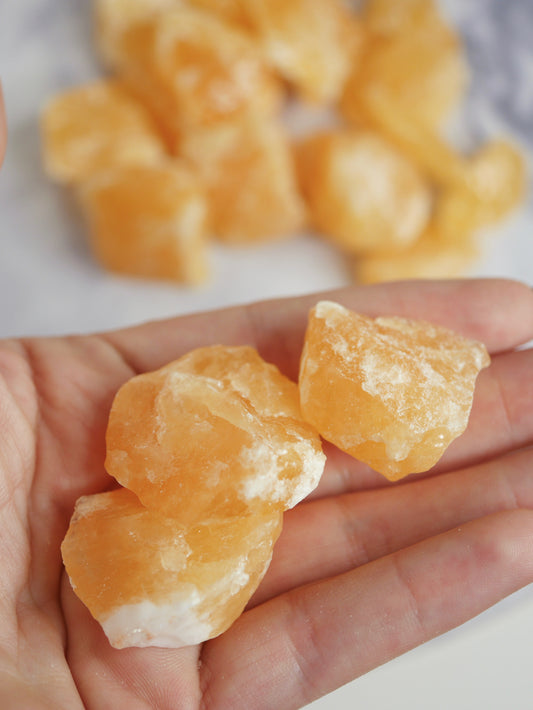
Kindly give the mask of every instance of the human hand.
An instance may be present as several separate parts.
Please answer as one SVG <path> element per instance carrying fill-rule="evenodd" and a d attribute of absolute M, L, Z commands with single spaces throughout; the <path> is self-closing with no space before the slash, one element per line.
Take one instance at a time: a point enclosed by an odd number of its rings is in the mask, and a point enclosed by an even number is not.
<path fill-rule="evenodd" d="M 533 337 L 533 292 L 523 285 L 502 281 L 404 283 L 349 289 L 326 296 L 368 315 L 391 314 L 428 319 L 485 342 L 494 360 L 479 376 L 469 428 L 432 471 L 392 485 L 365 466 L 327 445 L 328 461 L 322 483 L 310 498 L 287 513 L 270 569 L 245 612 L 226 633 L 198 647 L 180 649 L 138 648 L 115 650 L 73 592 L 63 570 L 59 547 L 78 496 L 107 489 L 111 481 L 103 468 L 105 427 L 112 398 L 122 383 L 136 373 L 155 369 L 196 347 L 215 343 L 255 345 L 262 356 L 295 380 L 309 307 L 319 298 L 307 297 L 179 318 L 97 336 L 5 341 L 0 344 L 0 699 L 3 710 L 145 709 L 172 710 L 286 710 L 301 706 L 415 646 L 463 622 L 533 580 L 533 408 L 533 350 L 512 350 Z"/>

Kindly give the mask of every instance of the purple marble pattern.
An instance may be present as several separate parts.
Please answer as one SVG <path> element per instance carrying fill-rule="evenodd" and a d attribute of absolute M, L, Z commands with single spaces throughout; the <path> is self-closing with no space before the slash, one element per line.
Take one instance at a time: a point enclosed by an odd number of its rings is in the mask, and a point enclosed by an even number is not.
<path fill-rule="evenodd" d="M 492 134 L 504 132 L 511 135 L 520 142 L 533 149 L 533 0 L 443 0 L 443 9 L 456 25 L 463 37 L 472 75 L 471 87 L 465 103 L 464 118 L 472 138 L 482 139 Z"/>

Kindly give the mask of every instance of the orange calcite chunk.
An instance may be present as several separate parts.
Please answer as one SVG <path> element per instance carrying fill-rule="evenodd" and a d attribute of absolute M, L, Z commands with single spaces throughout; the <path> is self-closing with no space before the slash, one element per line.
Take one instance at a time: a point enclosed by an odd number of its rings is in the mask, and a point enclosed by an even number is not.
<path fill-rule="evenodd" d="M 435 0 L 394 0 L 366 0 L 362 13 L 362 17 L 365 24 L 372 33 L 380 37 L 390 37 L 416 30 L 426 29 L 430 31 L 434 28 L 441 28 L 443 23 Z"/>
<path fill-rule="evenodd" d="M 250 113 L 237 120 L 225 122 L 215 126 L 191 131 L 184 136 L 181 145 L 181 155 L 189 161 L 201 178 L 206 187 L 209 201 L 212 228 L 215 237 L 226 243 L 246 244 L 279 238 L 293 233 L 303 226 L 305 214 L 303 202 L 297 187 L 294 167 L 285 132 L 281 125 L 272 118 Z"/>
<path fill-rule="evenodd" d="M 339 130 L 312 136 L 296 146 L 296 157 L 301 186 L 305 196 L 313 225 L 325 235 L 348 252 L 357 254 L 405 249 L 418 238 L 427 224 L 431 213 L 432 193 L 414 166 L 376 133 L 351 130 Z"/>
<path fill-rule="evenodd" d="M 364 101 L 364 86 L 378 86 L 387 92 L 403 112 L 428 126 L 437 128 L 461 98 L 465 90 L 468 76 L 465 58 L 458 37 L 439 15 L 435 3 L 427 0 L 408 0 L 404 2 L 378 1 L 367 3 L 364 15 L 373 41 L 369 42 L 359 71 L 352 72 L 352 76 L 346 92 L 344 110 L 349 113 L 358 113 L 361 93 Z"/>
<path fill-rule="evenodd" d="M 299 382 L 302 412 L 307 421 L 314 425 L 323 437 L 392 480 L 398 479 L 408 474 L 427 470 L 437 462 L 451 441 L 461 434 L 466 427 L 472 403 L 476 377 L 481 369 L 489 365 L 490 359 L 484 346 L 435 325 L 394 317 L 373 319 L 352 312 L 338 304 L 326 301 L 318 304 L 311 312 L 302 356 Z"/>
<path fill-rule="evenodd" d="M 280 96 L 279 84 L 265 63 L 254 41 L 243 32 L 212 14 L 199 9 L 187 7 L 155 15 L 151 20 L 135 25 L 125 32 L 120 42 L 118 68 L 124 78 L 153 111 L 169 137 L 174 148 L 178 149 L 180 137 L 190 129 L 213 125 L 220 121 L 234 119 L 251 108 L 269 114 L 279 106 Z"/>
<path fill-rule="evenodd" d="M 356 60 L 361 42 L 361 29 L 353 13 L 348 10 L 341 0 L 246 0 L 242 0 L 251 25 L 257 34 L 267 56 L 272 64 L 284 78 L 297 88 L 304 98 L 317 103 L 331 104 L 339 98 L 346 79 Z"/>
<path fill-rule="evenodd" d="M 168 162 L 157 166 L 113 169 L 100 173 L 80 187 L 79 194 L 89 225 L 94 254 L 107 269 L 130 275 L 171 279 L 191 284 L 201 283 L 207 277 L 206 239 L 207 207 L 203 190 L 191 171 L 175 162 Z"/>
<path fill-rule="evenodd" d="M 249 11 L 247 10 L 248 0 L 186 0 L 186 3 L 197 8 L 201 8 L 214 14 L 226 21 L 246 31 L 251 30 L 251 25 Z"/>
<path fill-rule="evenodd" d="M 95 12 L 96 35 L 99 49 L 104 60 L 111 66 L 115 66 L 120 56 L 117 52 L 121 38 L 126 30 L 154 16 L 159 13 L 180 7 L 184 4 L 184 0 L 95 0 L 94 4 Z"/>
<path fill-rule="evenodd" d="M 462 232 L 462 238 L 458 238 L 458 233 L 454 234 L 454 239 L 444 242 L 440 235 L 431 227 L 424 234 L 414 245 L 400 253 L 382 254 L 371 254 L 356 258 L 353 264 L 353 272 L 356 280 L 360 283 L 366 284 L 406 279 L 417 279 L 424 278 L 439 279 L 460 277 L 465 275 L 479 256 L 479 250 L 475 241 L 470 234 Z"/>
<path fill-rule="evenodd" d="M 221 519 L 211 516 L 189 527 L 142 506 L 134 494 L 124 489 L 79 498 L 61 550 L 65 566 L 75 592 L 102 626 L 113 647 L 144 646 L 177 647 L 200 643 L 225 631 L 240 614 L 265 573 L 271 558 L 273 546 L 281 530 L 281 513 L 256 514 Z"/>
<path fill-rule="evenodd" d="M 160 162 L 165 153 L 163 144 L 145 108 L 125 91 L 120 82 L 112 80 L 101 80 L 68 91 L 55 97 L 47 104 L 42 117 L 42 126 L 45 168 L 50 176 L 61 182 L 79 182 L 102 170 L 113 166 L 152 165 Z"/>
<path fill-rule="evenodd" d="M 187 525 L 200 521 L 206 516 L 235 516 L 257 511 L 282 510 L 292 507 L 306 496 L 318 483 L 325 464 L 319 436 L 302 418 L 299 409 L 297 386 L 282 375 L 274 366 L 263 361 L 253 348 L 214 346 L 197 350 L 155 372 L 139 375 L 128 382 L 118 391 L 111 410 L 108 427 L 106 468 L 121 484 L 135 492 L 145 506 L 175 518 Z"/>

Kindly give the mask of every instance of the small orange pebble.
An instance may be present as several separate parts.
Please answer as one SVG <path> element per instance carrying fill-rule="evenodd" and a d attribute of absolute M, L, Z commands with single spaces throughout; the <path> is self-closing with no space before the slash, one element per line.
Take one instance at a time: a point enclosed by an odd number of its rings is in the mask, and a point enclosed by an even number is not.
<path fill-rule="evenodd" d="M 117 168 L 102 172 L 79 187 L 79 195 L 89 226 L 93 251 L 100 262 L 108 269 L 129 275 L 170 279 L 190 284 L 200 284 L 208 276 L 206 231 L 207 227 L 207 205 L 202 186 L 190 170 L 173 161 L 169 161 L 156 166 Z"/>
<path fill-rule="evenodd" d="M 195 8 L 184 7 L 170 12 L 160 13 L 143 23 L 135 25 L 123 34 L 117 53 L 121 54 L 117 67 L 121 75 L 146 102 L 177 147 L 181 136 L 189 130 L 201 127 L 213 126 L 219 122 L 233 119 L 252 108 L 270 115 L 279 108 L 281 97 L 280 84 L 266 64 L 255 42 L 243 32 L 211 13 Z"/>
<path fill-rule="evenodd" d="M 189 161 L 205 184 L 209 201 L 212 231 L 215 237 L 223 242 L 231 244 L 251 244 L 280 238 L 293 234 L 303 226 L 305 218 L 305 208 L 298 189 L 292 157 L 284 128 L 273 118 L 250 113 L 234 121 L 228 121 L 211 127 L 190 131 L 184 135 L 180 145 L 180 154 Z"/>
<path fill-rule="evenodd" d="M 161 12 L 180 7 L 184 4 L 184 0 L 94 0 L 95 31 L 98 48 L 103 59 L 110 67 L 115 67 L 120 56 L 117 52 L 121 38 L 125 31 L 133 26 L 146 20 Z"/>
<path fill-rule="evenodd" d="M 489 365 L 490 359 L 484 345 L 432 324 L 395 317 L 381 317 L 374 320 L 350 311 L 337 303 L 322 301 L 311 311 L 302 355 L 299 381 L 302 413 L 324 438 L 393 481 L 411 473 L 426 471 L 438 461 L 447 447 L 466 427 L 471 408 L 476 377 L 481 369 Z"/>
<path fill-rule="evenodd" d="M 112 406 L 108 424 L 106 470 L 122 484 L 134 492 L 145 506 L 172 517 L 187 525 L 209 516 L 238 516 L 257 511 L 284 510 L 299 502 L 318 484 L 325 462 L 318 433 L 302 419 L 299 408 L 297 385 L 283 376 L 276 367 L 263 361 L 253 348 L 213 346 L 196 350 L 159 370 L 134 377 L 119 390 Z"/>
<path fill-rule="evenodd" d="M 124 488 L 112 491 L 83 497 L 78 500 L 68 531 L 61 547 L 64 563 L 75 593 L 100 623 L 112 646 L 119 648 L 134 646 L 180 647 L 200 643 L 225 631 L 240 614 L 261 580 L 271 560 L 273 546 L 281 530 L 282 513 L 271 512 L 221 519 L 209 517 L 193 526 L 184 526 L 175 520 L 144 508 L 134 494 Z"/>
<path fill-rule="evenodd" d="M 398 110 L 412 121 L 433 130 L 440 130 L 442 123 L 463 96 L 467 86 L 468 74 L 466 60 L 459 37 L 439 14 L 436 4 L 430 0 L 408 0 L 400 2 L 389 0 L 371 0 L 365 5 L 363 16 L 369 36 L 361 62 L 352 72 L 345 88 L 341 109 L 349 120 L 358 121 L 367 95 L 376 89 L 387 94 Z"/>
<path fill-rule="evenodd" d="M 353 254 L 375 253 L 405 249 L 417 240 L 429 221 L 432 205 L 432 192 L 415 167 L 392 146 L 375 132 L 342 129 L 313 135 L 298 144 L 295 149 L 296 161 L 301 187 L 306 198 L 312 225 L 346 251 Z"/>
<path fill-rule="evenodd" d="M 186 0 L 186 4 L 203 9 L 218 16 L 227 22 L 234 25 L 247 32 L 252 29 L 248 9 L 247 11 L 248 0 Z"/>
<path fill-rule="evenodd" d="M 358 283 L 366 284 L 405 279 L 439 279 L 460 277 L 465 275 L 479 256 L 479 249 L 471 233 L 462 232 L 461 239 L 455 232 L 453 241 L 444 242 L 441 236 L 432 228 L 428 228 L 419 240 L 406 250 L 395 253 L 376 255 L 371 254 L 356 258 L 353 262 L 353 274 Z"/>
<path fill-rule="evenodd" d="M 386 38 L 423 29 L 431 31 L 444 25 L 435 0 L 393 0 L 366 0 L 362 12 L 363 21 L 370 32 L 380 37 Z"/>
<path fill-rule="evenodd" d="M 118 80 L 100 80 L 65 92 L 51 99 L 42 113 L 42 129 L 45 169 L 51 177 L 61 182 L 80 182 L 101 170 L 115 166 L 154 165 L 161 161 L 165 154 L 164 145 L 144 106 L 128 93 Z"/>
<path fill-rule="evenodd" d="M 290 82 L 305 99 L 315 103 L 331 105 L 338 100 L 347 77 L 356 62 L 362 39 L 362 30 L 355 15 L 339 0 L 242 0 L 251 25 L 257 35 L 267 57 L 283 78 Z"/>

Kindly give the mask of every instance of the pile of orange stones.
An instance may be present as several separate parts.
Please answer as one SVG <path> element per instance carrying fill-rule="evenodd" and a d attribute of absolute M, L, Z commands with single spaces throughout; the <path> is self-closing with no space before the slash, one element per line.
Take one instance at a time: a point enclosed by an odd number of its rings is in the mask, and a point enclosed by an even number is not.
<path fill-rule="evenodd" d="M 358 12 L 341 0 L 95 0 L 96 32 L 100 53 L 113 76 L 66 92 L 47 103 L 42 120 L 45 165 L 51 178 L 73 186 L 87 217 L 94 255 L 108 270 L 199 285 L 210 277 L 209 246 L 212 239 L 228 244 L 255 244 L 311 230 L 343 251 L 357 281 L 370 282 L 395 278 L 455 276 L 467 272 L 479 254 L 479 231 L 503 218 L 521 201 L 525 187 L 525 164 L 514 146 L 502 140 L 493 140 L 468 157 L 455 150 L 443 136 L 447 120 L 466 90 L 468 73 L 460 40 L 439 13 L 434 0 L 368 0 Z M 294 103 L 327 113 L 330 129 L 290 134 L 285 109 Z"/>
<path fill-rule="evenodd" d="M 303 500 L 319 483 L 326 462 L 320 436 L 392 480 L 433 467 L 448 446 L 467 426 L 477 374 L 491 362 L 484 346 L 435 325 L 394 317 L 370 319 L 333 302 L 321 301 L 311 311 L 302 355 L 298 385 L 291 381 L 250 347 L 209 346 L 198 349 L 156 371 L 136 376 L 121 387 L 113 403 L 108 423 L 106 469 L 122 487 L 79 498 L 61 552 L 73 589 L 101 625 L 113 647 L 146 646 L 180 647 L 200 643 L 225 631 L 243 611 L 266 572 L 282 527 L 283 512 Z"/>

